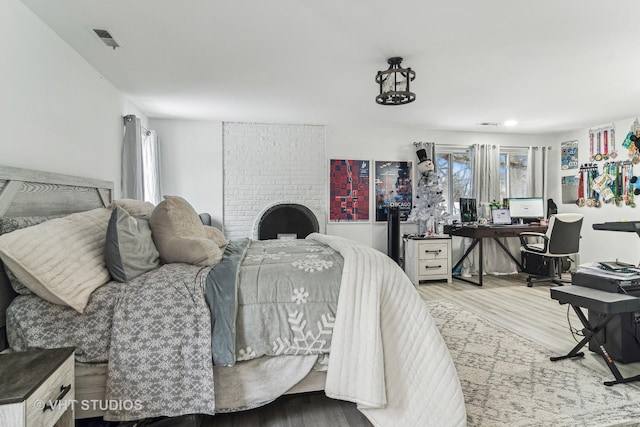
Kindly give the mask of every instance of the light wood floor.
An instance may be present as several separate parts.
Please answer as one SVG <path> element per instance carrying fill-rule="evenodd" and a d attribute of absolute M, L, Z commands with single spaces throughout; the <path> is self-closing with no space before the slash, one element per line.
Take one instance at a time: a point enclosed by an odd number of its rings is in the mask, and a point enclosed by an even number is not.
<path fill-rule="evenodd" d="M 452 284 L 424 284 L 417 287 L 424 300 L 439 299 L 447 299 L 480 316 L 496 323 L 534 341 L 558 355 L 567 354 L 576 344 L 568 325 L 580 330 L 584 327 L 568 304 L 560 305 L 557 301 L 550 298 L 550 288 L 557 285 L 545 283 L 535 284 L 530 288 L 526 286 L 526 274 L 521 273 L 516 275 L 494 276 L 485 276 L 482 288 L 454 279 Z M 585 349 L 585 358 L 590 366 L 600 373 L 606 381 L 614 378 L 600 356 L 589 351 Z M 616 364 L 623 376 L 632 376 L 640 373 L 640 363 Z M 640 389 L 640 382 L 632 385 Z M 566 280 L 571 277 L 567 274 Z"/>
<path fill-rule="evenodd" d="M 531 288 L 527 288 L 524 274 L 503 276 L 485 276 L 483 287 L 479 287 L 454 279 L 452 284 L 444 282 L 432 282 L 418 286 L 418 290 L 424 300 L 444 299 L 452 301 L 466 309 L 532 340 L 559 355 L 566 354 L 576 344 L 569 330 L 567 317 L 568 305 L 561 305 L 550 297 L 550 284 L 536 284 Z M 265 407 L 238 413 L 217 415 L 213 417 L 206 417 L 204 427 L 245 427 L 325 426 L 336 427 L 371 426 L 367 419 L 356 409 L 355 404 L 329 399 L 320 392 L 300 395 L 284 396 Z M 594 378 L 594 381 L 614 379 L 600 356 L 585 350 L 585 358 L 591 367 L 602 373 L 601 378 Z M 640 362 L 618 366 L 623 376 L 630 376 L 640 373 Z M 583 328 L 572 309 L 569 313 L 570 324 L 577 329 Z M 635 383 L 633 387 L 640 387 L 639 383 Z"/>

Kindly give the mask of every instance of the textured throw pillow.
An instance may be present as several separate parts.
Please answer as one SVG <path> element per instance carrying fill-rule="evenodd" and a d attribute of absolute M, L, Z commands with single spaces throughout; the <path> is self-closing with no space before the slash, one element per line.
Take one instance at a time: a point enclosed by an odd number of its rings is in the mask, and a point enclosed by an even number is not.
<path fill-rule="evenodd" d="M 0 218 L 0 235 L 9 233 L 16 230 L 21 229 L 42 223 L 51 219 L 63 217 L 65 215 L 57 215 L 55 216 L 42 216 L 20 217 L 4 217 Z M 17 294 L 24 295 L 34 294 L 0 261 L 0 271 L 4 271 L 13 289 Z"/>
<path fill-rule="evenodd" d="M 205 235 L 208 239 L 212 240 L 221 248 L 225 248 L 228 243 L 228 241 L 222 232 L 217 228 L 212 226 L 204 225 L 203 227 Z"/>
<path fill-rule="evenodd" d="M 28 295 L 33 294 L 10 270 L 4 266 L 4 271 L 13 289 L 17 294 L 24 295 Z"/>
<path fill-rule="evenodd" d="M 93 290 L 107 282 L 111 276 L 105 266 L 103 253 L 107 226 L 111 213 L 110 209 L 101 208 L 70 215 L 45 222 L 0 236 L 0 257 L 4 263 L 26 287 L 42 298 L 56 304 L 67 305 L 79 312 L 83 311 Z"/>
<path fill-rule="evenodd" d="M 180 262 L 204 266 L 217 264 L 222 257 L 221 243 L 227 244 L 221 232 L 211 231 L 212 227 L 206 229 L 194 208 L 183 198 L 176 196 L 166 196 L 164 200 L 157 205 L 151 216 L 151 226 L 153 239 L 160 254 L 162 261 L 166 263 L 176 263 Z"/>
<path fill-rule="evenodd" d="M 137 217 L 149 217 L 151 214 L 155 206 L 151 202 L 147 202 L 134 199 L 116 199 L 109 205 L 109 209 L 114 210 L 118 207 L 123 209 L 128 212 L 130 216 Z"/>
<path fill-rule="evenodd" d="M 108 225 L 104 253 L 106 266 L 113 279 L 120 282 L 127 282 L 143 273 L 157 268 L 160 264 L 158 251 L 154 244 L 148 220 L 143 218 L 135 218 L 121 207 L 116 207 L 112 214 Z"/>

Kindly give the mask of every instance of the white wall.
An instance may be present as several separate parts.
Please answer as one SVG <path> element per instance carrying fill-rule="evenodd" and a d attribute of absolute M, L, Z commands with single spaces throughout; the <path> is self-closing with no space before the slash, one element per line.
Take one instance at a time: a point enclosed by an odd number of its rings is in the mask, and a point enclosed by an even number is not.
<path fill-rule="evenodd" d="M 327 159 L 360 159 L 400 161 L 413 161 L 415 174 L 416 151 L 413 141 L 433 142 L 439 144 L 469 146 L 473 144 L 498 144 L 502 146 L 537 146 L 550 145 L 555 140 L 548 136 L 487 133 L 449 132 L 410 128 L 343 127 L 329 126 L 327 130 Z M 386 254 L 387 248 L 386 223 L 376 223 L 372 206 L 370 213 L 371 223 L 331 223 L 327 225 L 327 233 L 350 238 L 372 246 Z M 413 224 L 401 224 L 401 233 L 417 232 L 417 227 Z M 460 245 L 462 239 L 454 239 L 454 249 Z M 559 151 L 554 147 L 552 154 Z"/>
<path fill-rule="evenodd" d="M 588 129 L 556 135 L 518 135 L 432 131 L 420 129 L 328 126 L 326 130 L 326 157 L 324 161 L 325 168 L 330 158 L 342 158 L 380 160 L 416 160 L 413 141 L 433 141 L 439 144 L 467 146 L 474 143 L 497 144 L 504 146 L 552 146 L 549 156 L 549 195 L 558 205 L 560 212 L 579 212 L 585 215 L 581 245 L 580 262 L 619 258 L 634 263 L 640 262 L 640 239 L 635 233 L 618 233 L 592 230 L 592 223 L 620 220 L 640 220 L 640 205 L 635 209 L 623 206 L 604 205 L 600 208 L 579 208 L 574 204 L 561 204 L 560 176 L 576 174 L 576 171 L 560 171 L 560 144 L 565 141 L 579 140 L 579 160 L 581 164 L 588 161 Z M 218 221 L 222 222 L 223 207 L 222 122 L 208 122 L 161 120 L 150 120 L 150 127 L 157 130 L 160 138 L 165 172 L 163 185 L 166 194 L 181 194 L 193 203 L 197 210 L 210 212 Z M 376 223 L 372 220 L 368 223 L 327 223 L 327 233 L 346 237 L 366 243 L 386 253 L 386 223 Z M 618 148 L 634 119 L 616 121 Z M 403 223 L 402 232 L 416 232 L 415 225 Z M 461 239 L 454 239 L 455 257 L 460 255 Z M 627 153 L 621 150 L 620 159 L 627 159 Z M 371 219 L 374 213 L 371 207 Z"/>
<path fill-rule="evenodd" d="M 145 117 L 127 101 L 122 94 L 18 0 L 2 0 L 0 7 L 0 164 L 114 181 L 116 197 L 120 195 L 120 156 L 122 140 L 122 116 L 130 113 Z"/>
<path fill-rule="evenodd" d="M 221 122 L 206 122 L 151 119 L 149 127 L 157 131 L 160 140 L 164 172 L 163 189 L 165 194 L 178 194 L 186 198 L 200 211 L 208 211 L 221 223 L 223 216 L 223 161 L 222 126 Z M 323 167 L 326 172 L 329 159 L 333 158 L 410 161 L 416 162 L 414 141 L 433 141 L 440 144 L 468 146 L 475 143 L 484 144 L 499 144 L 504 146 L 553 145 L 550 157 L 550 164 L 560 164 L 558 137 L 534 135 L 517 135 L 432 131 L 421 129 L 343 126 L 327 126 L 326 131 L 326 154 L 324 159 L 308 159 L 314 161 L 323 162 Z M 326 227 L 326 233 L 346 237 L 365 243 L 385 252 L 387 248 L 386 223 L 376 223 L 372 205 L 370 223 L 329 223 Z M 402 232 L 417 232 L 416 226 L 412 224 L 402 224 Z M 328 186 L 325 185 L 324 211 L 328 211 Z M 554 191 L 559 193 L 559 179 L 553 179 L 550 184 L 558 186 Z M 457 238 L 454 244 L 458 253 L 461 242 Z M 283 159 L 279 167 L 286 168 L 290 165 Z"/>
<path fill-rule="evenodd" d="M 560 159 L 559 156 L 550 169 L 556 171 L 557 176 L 550 178 L 556 183 L 555 188 L 558 193 L 554 197 L 560 212 L 569 212 L 580 213 L 585 215 L 581 234 L 582 238 L 580 246 L 580 263 L 599 261 L 608 261 L 618 259 L 635 264 L 640 263 L 640 237 L 635 233 L 629 233 L 593 230 L 592 225 L 596 223 L 630 220 L 640 220 L 640 196 L 636 196 L 636 203 L 639 207 L 633 208 L 624 205 L 620 206 L 603 203 L 601 208 L 589 207 L 579 207 L 575 204 L 561 204 L 560 189 L 560 177 L 576 175 L 579 170 L 560 171 Z M 554 138 L 557 145 L 565 141 L 577 140 L 579 144 L 579 150 L 578 155 L 580 164 L 589 163 L 589 140 L 588 136 L 589 128 L 582 129 L 582 130 L 555 135 Z M 615 121 L 616 148 L 619 154 L 615 160 L 628 160 L 628 150 L 623 148 L 621 144 L 634 121 L 634 118 Z M 612 123 L 594 123 L 593 129 Z M 594 162 L 598 164 L 600 173 L 605 162 Z M 639 165 L 635 165 L 634 174 L 640 173 Z"/>
<path fill-rule="evenodd" d="M 222 152 L 222 122 L 155 119 L 149 119 L 149 128 L 157 132 L 160 147 L 162 175 L 162 190 L 164 195 L 175 195 L 183 197 L 193 205 L 197 212 L 209 212 L 216 223 L 221 225 L 223 216 L 223 175 Z"/>

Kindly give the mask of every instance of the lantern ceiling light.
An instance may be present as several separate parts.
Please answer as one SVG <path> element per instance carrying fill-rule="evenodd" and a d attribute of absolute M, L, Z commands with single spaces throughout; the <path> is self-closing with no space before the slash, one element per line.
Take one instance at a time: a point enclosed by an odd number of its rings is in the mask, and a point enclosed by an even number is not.
<path fill-rule="evenodd" d="M 376 99 L 377 103 L 383 105 L 398 105 L 407 104 L 414 101 L 416 97 L 414 93 L 410 91 L 410 82 L 415 79 L 415 72 L 408 68 L 405 69 L 400 67 L 403 58 L 399 57 L 392 57 L 387 60 L 389 67 L 386 71 L 378 71 L 375 81 L 379 84 L 380 92 Z"/>

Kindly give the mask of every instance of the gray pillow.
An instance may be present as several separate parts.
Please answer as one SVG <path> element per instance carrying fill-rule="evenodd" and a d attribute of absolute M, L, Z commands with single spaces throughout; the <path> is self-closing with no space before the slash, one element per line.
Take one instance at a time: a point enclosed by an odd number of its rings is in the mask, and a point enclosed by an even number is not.
<path fill-rule="evenodd" d="M 148 220 L 143 218 L 133 218 L 124 208 L 118 207 L 112 213 L 107 230 L 105 246 L 105 264 L 113 280 L 121 282 L 127 282 L 143 273 L 157 268 L 160 264 L 159 253 L 154 244 Z"/>

